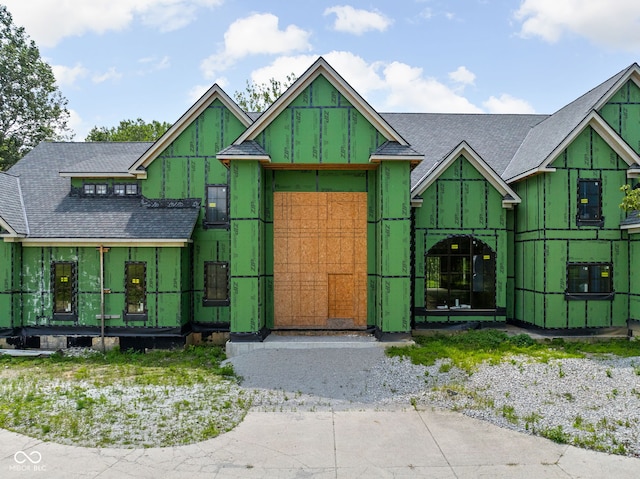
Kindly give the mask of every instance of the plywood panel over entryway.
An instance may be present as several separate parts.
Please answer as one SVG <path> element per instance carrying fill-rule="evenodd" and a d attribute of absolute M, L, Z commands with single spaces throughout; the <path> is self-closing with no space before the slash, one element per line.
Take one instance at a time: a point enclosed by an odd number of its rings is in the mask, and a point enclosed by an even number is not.
<path fill-rule="evenodd" d="M 274 197 L 274 327 L 282 329 L 338 329 L 367 328 L 367 193 L 275 192 Z"/>

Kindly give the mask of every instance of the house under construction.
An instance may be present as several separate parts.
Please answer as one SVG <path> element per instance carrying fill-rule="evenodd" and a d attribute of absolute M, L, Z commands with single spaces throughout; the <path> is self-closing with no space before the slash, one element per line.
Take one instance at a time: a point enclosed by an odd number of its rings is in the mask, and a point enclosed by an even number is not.
<path fill-rule="evenodd" d="M 640 276 L 631 272 L 640 262 L 640 218 L 620 210 L 622 184 L 637 184 L 640 173 L 640 67 L 634 63 L 552 115 L 378 113 L 324 59 L 320 58 L 260 116 L 245 112 L 216 84 L 155 143 L 42 143 L 0 177 L 0 341 L 11 345 L 43 346 L 63 337 L 70 344 L 83 344 L 103 335 L 128 346 L 183 342 L 193 333 L 229 332 L 231 341 L 262 341 L 271 331 L 367 331 L 382 339 L 408 334 L 414 329 L 470 322 L 491 324 L 512 322 L 544 329 L 573 330 L 640 325 Z"/>

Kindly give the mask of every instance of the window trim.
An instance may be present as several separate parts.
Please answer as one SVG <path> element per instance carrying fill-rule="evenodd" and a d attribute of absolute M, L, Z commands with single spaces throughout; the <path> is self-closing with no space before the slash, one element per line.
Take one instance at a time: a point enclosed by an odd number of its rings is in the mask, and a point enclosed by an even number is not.
<path fill-rule="evenodd" d="M 125 321 L 146 321 L 148 317 L 147 285 L 146 281 L 147 277 L 147 263 L 139 261 L 125 261 L 124 282 L 124 306 L 123 317 Z M 143 279 L 142 291 L 144 302 L 144 308 L 142 312 L 129 312 L 129 296 L 130 292 L 129 287 L 129 281 L 128 267 L 133 265 L 141 265 L 143 268 Z"/>
<path fill-rule="evenodd" d="M 113 185 L 113 195 L 116 196 L 125 196 L 126 192 L 126 187 L 124 183 L 118 183 Z"/>
<path fill-rule="evenodd" d="M 203 306 L 226 306 L 230 305 L 230 271 L 229 262 L 223 261 L 206 261 L 204 264 L 204 285 L 202 302 Z M 209 279 L 208 268 L 211 266 L 224 266 L 227 274 L 226 287 L 226 299 L 211 299 L 207 298 L 208 285 Z"/>
<path fill-rule="evenodd" d="M 567 262 L 566 271 L 566 277 L 565 300 L 612 300 L 615 296 L 613 277 L 613 264 L 610 262 Z M 589 274 L 589 283 L 592 279 L 591 272 L 591 267 L 598 267 L 607 266 L 609 269 L 609 287 L 610 291 L 602 292 L 587 292 L 569 291 L 570 281 L 569 269 L 573 266 L 582 267 L 586 266 L 590 267 Z"/>
<path fill-rule="evenodd" d="M 206 184 L 205 187 L 205 195 L 203 223 L 203 229 L 218 228 L 228 228 L 230 221 L 229 222 L 230 210 L 230 205 L 229 207 L 230 199 L 229 188 L 228 184 Z M 226 198 L 225 196 L 226 204 L 226 221 L 209 221 L 207 220 L 209 208 L 209 188 L 225 188 Z"/>
<path fill-rule="evenodd" d="M 577 188 L 577 203 L 576 222 L 577 226 L 592 226 L 603 227 L 605 218 L 602 214 L 602 178 L 579 178 Z M 598 212 L 598 217 L 594 219 L 582 218 L 580 210 L 581 208 L 583 198 L 581 198 L 581 183 L 597 183 L 598 189 L 598 202 L 597 206 Z"/>
<path fill-rule="evenodd" d="M 51 266 L 51 284 L 52 306 L 52 314 L 54 320 L 65 321 L 76 321 L 78 316 L 77 313 L 77 263 L 70 261 L 52 261 Z M 57 265 L 64 266 L 70 266 L 70 273 L 67 282 L 72 284 L 71 285 L 70 311 L 56 311 L 57 294 Z"/>

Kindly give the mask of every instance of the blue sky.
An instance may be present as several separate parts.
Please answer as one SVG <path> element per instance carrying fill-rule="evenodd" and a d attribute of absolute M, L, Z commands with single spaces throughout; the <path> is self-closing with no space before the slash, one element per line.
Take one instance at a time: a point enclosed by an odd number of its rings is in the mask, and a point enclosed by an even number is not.
<path fill-rule="evenodd" d="M 91 126 L 116 126 L 122 119 L 138 119 L 174 122 L 216 81 L 230 95 L 245 88 L 246 80 L 265 82 L 271 77 L 283 80 L 290 73 L 300 74 L 321 55 L 378 111 L 522 113 L 552 113 L 640 58 L 640 3 L 636 0 L 333 0 L 62 0 L 0 0 L 40 48 L 42 57 L 52 66 L 62 93 L 68 99 L 77 140 L 83 140 Z"/>

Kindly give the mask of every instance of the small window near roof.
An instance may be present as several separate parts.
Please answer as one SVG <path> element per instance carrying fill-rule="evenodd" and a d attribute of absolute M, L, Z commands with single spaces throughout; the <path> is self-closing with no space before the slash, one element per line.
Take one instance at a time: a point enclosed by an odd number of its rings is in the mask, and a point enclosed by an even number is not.
<path fill-rule="evenodd" d="M 94 184 L 85 184 L 84 186 L 84 190 L 83 190 L 85 195 L 94 195 L 96 191 L 95 186 Z"/>
<path fill-rule="evenodd" d="M 126 184 L 126 195 L 137 195 L 138 193 L 138 185 L 136 184 Z"/>
<path fill-rule="evenodd" d="M 107 185 L 105 184 L 100 184 L 96 185 L 96 190 L 95 190 L 97 195 L 107 195 L 108 190 L 107 189 Z"/>
<path fill-rule="evenodd" d="M 115 184 L 113 188 L 114 195 L 119 196 L 124 196 L 125 194 L 125 185 L 121 184 Z"/>

